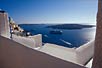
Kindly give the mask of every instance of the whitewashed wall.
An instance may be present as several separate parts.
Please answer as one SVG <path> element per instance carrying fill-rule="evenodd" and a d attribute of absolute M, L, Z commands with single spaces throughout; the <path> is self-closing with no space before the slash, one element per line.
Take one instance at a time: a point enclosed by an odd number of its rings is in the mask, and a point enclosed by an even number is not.
<path fill-rule="evenodd" d="M 10 38 L 10 30 L 8 18 L 8 14 L 6 13 L 1 13 L 0 11 L 0 35 L 5 37 Z"/>

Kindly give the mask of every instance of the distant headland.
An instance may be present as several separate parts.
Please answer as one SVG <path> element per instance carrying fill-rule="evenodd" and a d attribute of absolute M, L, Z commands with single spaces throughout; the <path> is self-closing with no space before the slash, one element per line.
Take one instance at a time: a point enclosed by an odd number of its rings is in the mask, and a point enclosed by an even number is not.
<path fill-rule="evenodd" d="M 88 25 L 76 24 L 59 24 L 57 25 L 53 25 L 47 26 L 47 28 L 60 29 L 79 29 L 88 28 L 97 27 L 94 25 Z"/>

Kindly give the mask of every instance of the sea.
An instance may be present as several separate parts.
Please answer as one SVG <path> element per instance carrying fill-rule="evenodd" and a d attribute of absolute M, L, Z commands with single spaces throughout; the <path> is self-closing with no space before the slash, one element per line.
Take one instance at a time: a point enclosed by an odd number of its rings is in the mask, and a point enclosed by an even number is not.
<path fill-rule="evenodd" d="M 77 29 L 70 29 L 72 30 L 64 29 L 58 29 L 62 31 L 62 34 L 52 34 L 49 32 L 55 29 L 49 28 L 46 27 L 54 24 L 19 24 L 20 27 L 24 29 L 24 30 L 29 32 L 33 35 L 42 34 L 42 40 L 43 44 L 48 43 L 56 44 L 60 46 L 68 47 L 69 48 L 74 48 L 72 47 L 76 48 L 79 47 L 84 44 L 90 41 L 95 39 L 96 27 L 89 28 Z"/>

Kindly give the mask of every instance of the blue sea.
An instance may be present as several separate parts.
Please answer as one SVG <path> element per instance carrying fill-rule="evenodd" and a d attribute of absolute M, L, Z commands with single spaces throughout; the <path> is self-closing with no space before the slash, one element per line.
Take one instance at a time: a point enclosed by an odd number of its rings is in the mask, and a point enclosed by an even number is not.
<path fill-rule="evenodd" d="M 78 47 L 94 39 L 95 37 L 95 35 L 96 27 L 90 28 L 76 29 L 71 30 L 65 29 L 60 29 L 62 32 L 62 34 L 50 34 L 50 31 L 55 29 L 49 28 L 45 28 L 50 25 L 52 24 L 20 24 L 19 26 L 23 28 L 23 29 L 32 33 L 32 35 L 41 34 L 42 34 L 42 42 L 45 43 L 51 43 L 66 47 L 73 48 L 74 47 Z"/>

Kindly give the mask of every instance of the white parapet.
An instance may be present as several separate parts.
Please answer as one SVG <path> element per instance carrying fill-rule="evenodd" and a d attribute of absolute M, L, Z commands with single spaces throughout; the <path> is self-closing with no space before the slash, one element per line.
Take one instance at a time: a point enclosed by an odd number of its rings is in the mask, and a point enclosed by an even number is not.
<path fill-rule="evenodd" d="M 18 36 L 16 35 L 12 35 L 12 40 L 13 40 L 23 45 L 33 49 L 36 48 L 43 46 L 42 45 L 42 35 L 40 34 L 36 35 L 27 37 Z"/>
<path fill-rule="evenodd" d="M 53 44 L 47 43 L 39 49 L 39 51 L 43 52 L 52 56 L 59 58 L 63 60 L 69 61 L 80 65 L 84 65 L 93 57 L 94 51 L 94 41 L 91 41 L 83 45 L 78 48 L 69 48 L 57 45 Z"/>
<path fill-rule="evenodd" d="M 8 18 L 8 14 L 4 11 L 0 11 L 0 35 L 6 37 L 6 38 L 10 38 L 10 30 Z"/>
<path fill-rule="evenodd" d="M 94 40 L 91 41 L 83 45 L 76 49 L 76 52 L 77 62 L 81 64 L 85 64 L 93 57 L 94 53 Z"/>
<path fill-rule="evenodd" d="M 38 35 L 30 36 L 28 37 L 31 38 L 35 41 L 35 47 L 38 48 L 36 47 L 41 47 L 42 45 L 42 35 L 40 34 L 36 34 Z"/>

